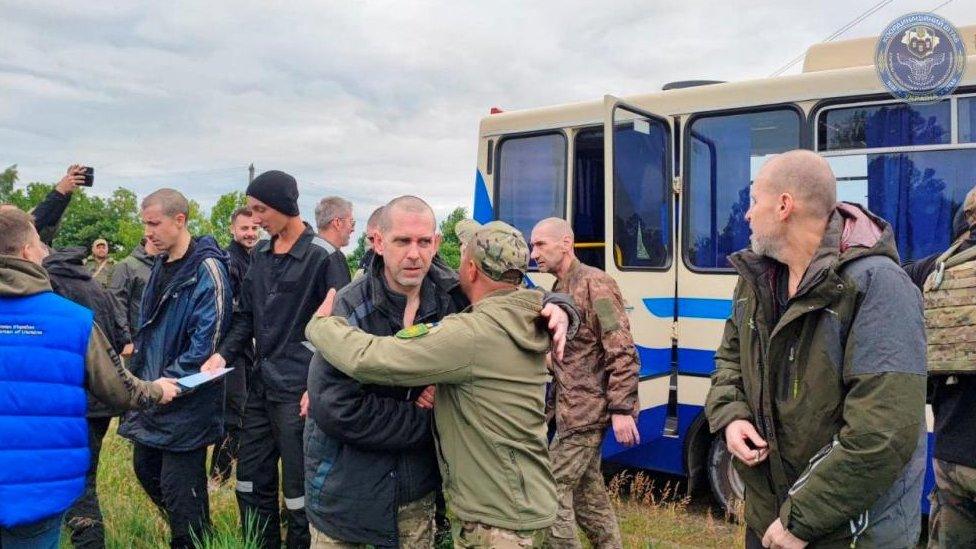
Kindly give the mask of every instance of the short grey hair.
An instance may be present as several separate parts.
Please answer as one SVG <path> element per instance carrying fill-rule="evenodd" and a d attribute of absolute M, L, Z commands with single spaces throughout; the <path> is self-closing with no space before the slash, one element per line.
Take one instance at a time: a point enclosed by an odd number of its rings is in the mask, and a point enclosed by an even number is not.
<path fill-rule="evenodd" d="M 778 154 L 764 164 L 762 168 L 770 183 L 770 190 L 776 193 L 790 192 L 797 201 L 804 204 L 811 214 L 818 218 L 828 218 L 836 205 L 836 179 L 827 160 L 813 151 L 798 149 Z"/>
<path fill-rule="evenodd" d="M 144 210 L 152 206 L 156 205 L 160 206 L 164 215 L 172 218 L 179 214 L 189 217 L 189 203 L 185 196 L 178 191 L 168 188 L 162 188 L 150 194 L 143 199 L 141 203 L 141 209 Z"/>
<path fill-rule="evenodd" d="M 383 233 L 388 233 L 392 228 L 392 219 L 391 215 L 394 210 L 402 211 L 419 214 L 429 214 L 433 228 L 436 233 L 437 226 L 435 213 L 429 204 L 420 198 L 412 195 L 405 195 L 393 199 L 387 205 L 382 208 L 378 222 L 378 229 Z"/>
<path fill-rule="evenodd" d="M 314 211 L 317 228 L 322 229 L 326 227 L 333 219 L 340 218 L 352 212 L 352 203 L 338 196 L 330 196 L 322 199 L 316 206 Z"/>

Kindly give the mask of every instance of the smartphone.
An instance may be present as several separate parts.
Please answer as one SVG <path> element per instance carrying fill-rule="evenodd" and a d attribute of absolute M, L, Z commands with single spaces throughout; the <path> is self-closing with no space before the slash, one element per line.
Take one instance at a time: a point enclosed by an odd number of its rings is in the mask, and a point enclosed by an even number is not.
<path fill-rule="evenodd" d="M 84 176 L 84 181 L 81 183 L 79 183 L 80 186 L 93 187 L 94 167 L 90 167 L 82 166 L 82 173 Z"/>

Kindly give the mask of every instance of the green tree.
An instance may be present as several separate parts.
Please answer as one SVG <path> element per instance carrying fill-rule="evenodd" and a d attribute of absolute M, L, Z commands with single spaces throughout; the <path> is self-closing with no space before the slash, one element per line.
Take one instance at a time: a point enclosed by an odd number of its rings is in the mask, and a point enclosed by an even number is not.
<path fill-rule="evenodd" d="M 18 173 L 16 163 L 6 168 L 0 175 L 0 203 L 11 202 L 10 198 L 14 191 L 14 186 L 18 179 Z"/>
<path fill-rule="evenodd" d="M 231 222 L 231 216 L 235 210 L 246 205 L 246 197 L 244 193 L 239 191 L 222 194 L 218 199 L 211 210 L 209 218 L 214 237 L 222 247 L 228 246 L 232 238 L 230 230 Z"/>
<path fill-rule="evenodd" d="M 348 266 L 351 273 L 354 273 L 359 268 L 359 264 L 366 250 L 366 243 L 365 232 L 358 237 L 356 248 L 346 257 Z"/>
<path fill-rule="evenodd" d="M 443 238 L 439 249 L 439 253 L 442 259 L 456 271 L 460 265 L 460 241 L 455 231 L 455 226 L 457 222 L 467 217 L 467 210 L 463 207 L 457 207 L 444 219 L 440 225 L 440 231 Z"/>

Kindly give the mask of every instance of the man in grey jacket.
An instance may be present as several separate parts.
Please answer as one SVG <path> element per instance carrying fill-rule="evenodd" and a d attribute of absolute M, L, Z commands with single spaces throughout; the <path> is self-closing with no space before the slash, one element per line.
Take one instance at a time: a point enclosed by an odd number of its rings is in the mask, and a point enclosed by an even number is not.
<path fill-rule="evenodd" d="M 123 313 L 126 343 L 121 353 L 123 357 L 131 356 L 133 350 L 132 337 L 138 327 L 139 312 L 143 292 L 149 279 L 154 257 L 158 253 L 149 240 L 143 237 L 139 245 L 133 250 L 131 254 L 116 265 L 108 289 L 115 297 Z"/>

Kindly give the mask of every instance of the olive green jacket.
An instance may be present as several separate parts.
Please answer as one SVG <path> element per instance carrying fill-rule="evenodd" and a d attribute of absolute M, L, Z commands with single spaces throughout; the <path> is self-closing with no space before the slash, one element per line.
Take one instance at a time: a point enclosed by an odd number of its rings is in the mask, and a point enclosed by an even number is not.
<path fill-rule="evenodd" d="M 900 268 L 890 225 L 858 206 L 841 203 L 830 217 L 825 235 L 795 294 L 777 322 L 773 322 L 774 286 L 777 282 L 775 261 L 744 249 L 730 258 L 740 276 L 734 295 L 732 316 L 727 320 L 705 409 L 712 432 L 720 432 L 735 419 L 751 421 L 771 448 L 767 459 L 753 468 L 734 461 L 745 486 L 745 520 L 759 537 L 777 517 L 791 533 L 817 547 L 850 546 L 852 542 L 868 547 L 913 547 L 919 534 L 922 480 L 925 468 L 925 342 L 920 293 Z"/>
<path fill-rule="evenodd" d="M 551 343 L 546 327 L 538 322 L 544 294 L 533 290 L 517 290 L 493 293 L 469 308 L 470 312 L 447 316 L 439 324 L 414 326 L 389 337 L 373 336 L 348 326 L 345 320 L 337 317 L 313 317 L 306 329 L 306 336 L 332 365 L 361 382 L 389 385 L 416 386 L 436 384 L 435 437 L 445 493 L 452 510 L 459 519 L 515 530 L 545 529 L 555 521 L 556 493 L 548 456 L 544 407 L 545 387 L 548 377 L 544 359 Z"/>

